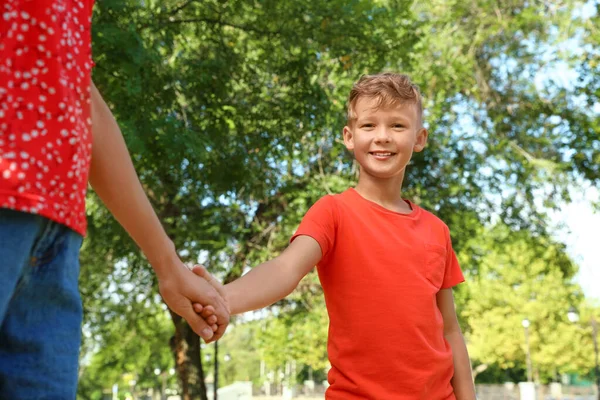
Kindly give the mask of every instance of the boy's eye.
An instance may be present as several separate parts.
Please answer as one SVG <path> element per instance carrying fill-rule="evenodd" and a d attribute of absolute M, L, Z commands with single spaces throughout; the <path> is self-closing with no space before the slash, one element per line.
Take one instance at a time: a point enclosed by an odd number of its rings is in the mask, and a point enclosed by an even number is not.
<path fill-rule="evenodd" d="M 403 129 L 404 127 L 404 125 L 400 124 L 394 124 L 393 127 L 395 129 Z"/>
<path fill-rule="evenodd" d="M 374 126 L 374 124 L 370 123 L 364 123 L 366 124 L 362 124 L 361 128 L 373 128 Z"/>

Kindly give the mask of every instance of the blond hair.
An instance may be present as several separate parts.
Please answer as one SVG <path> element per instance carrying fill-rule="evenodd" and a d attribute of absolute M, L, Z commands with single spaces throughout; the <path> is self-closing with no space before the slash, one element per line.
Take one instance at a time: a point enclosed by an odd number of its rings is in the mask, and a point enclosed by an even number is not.
<path fill-rule="evenodd" d="M 392 73 L 382 73 L 373 75 L 363 75 L 353 86 L 349 95 L 347 113 L 347 122 L 350 126 L 357 118 L 354 108 L 360 98 L 378 99 L 377 108 L 386 108 L 398 105 L 415 105 L 420 124 L 422 124 L 422 116 L 423 112 L 422 99 L 418 86 L 412 82 L 407 75 Z"/>

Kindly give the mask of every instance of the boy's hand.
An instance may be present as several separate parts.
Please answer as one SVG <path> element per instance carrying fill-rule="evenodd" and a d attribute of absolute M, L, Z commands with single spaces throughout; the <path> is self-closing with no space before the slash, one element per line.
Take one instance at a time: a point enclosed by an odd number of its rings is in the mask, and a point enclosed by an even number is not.
<path fill-rule="evenodd" d="M 203 267 L 197 264 L 192 270 L 195 274 L 207 281 L 221 296 L 229 310 L 229 306 L 227 302 L 226 292 L 223 285 L 216 279 Z M 208 321 L 212 321 L 212 317 L 214 317 L 214 310 L 209 306 L 204 306 L 199 303 L 193 303 L 193 308 L 195 312 L 201 315 L 204 320 Z"/>
<path fill-rule="evenodd" d="M 206 280 L 194 275 L 180 260 L 177 265 L 168 269 L 168 274 L 157 273 L 160 293 L 168 307 L 186 320 L 192 329 L 208 343 L 219 339 L 224 333 L 229 322 L 229 309 L 226 302 L 217 289 Z M 202 312 L 207 318 L 200 317 L 194 310 L 191 303 L 198 303 L 204 305 Z M 165 270 L 162 268 L 156 268 L 157 272 Z"/>
<path fill-rule="evenodd" d="M 214 333 L 218 330 L 217 319 L 214 308 L 210 305 L 205 307 L 198 303 L 194 303 L 192 304 L 194 311 L 198 314 L 200 314 L 207 324 L 209 324 Z"/>

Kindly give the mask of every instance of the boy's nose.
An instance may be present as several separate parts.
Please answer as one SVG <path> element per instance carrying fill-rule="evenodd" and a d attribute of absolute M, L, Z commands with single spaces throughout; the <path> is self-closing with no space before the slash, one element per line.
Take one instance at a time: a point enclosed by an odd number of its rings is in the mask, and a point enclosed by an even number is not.
<path fill-rule="evenodd" d="M 385 143 L 390 141 L 391 139 L 388 130 L 385 128 L 381 128 L 376 130 L 375 141 Z"/>

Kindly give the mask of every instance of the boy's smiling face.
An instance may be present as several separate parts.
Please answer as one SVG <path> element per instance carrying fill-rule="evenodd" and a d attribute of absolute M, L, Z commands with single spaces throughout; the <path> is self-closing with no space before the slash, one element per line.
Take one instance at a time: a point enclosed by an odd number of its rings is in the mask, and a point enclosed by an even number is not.
<path fill-rule="evenodd" d="M 349 126 L 343 127 L 344 142 L 348 150 L 353 152 L 357 161 L 361 167 L 361 177 L 366 178 L 365 174 L 369 177 L 380 179 L 386 179 L 399 178 L 401 183 L 406 168 L 414 152 L 421 152 L 425 146 L 428 134 L 426 129 L 422 127 L 421 119 L 414 104 L 399 104 L 386 107 L 379 107 L 379 98 L 359 98 L 354 107 L 355 120 Z"/>

